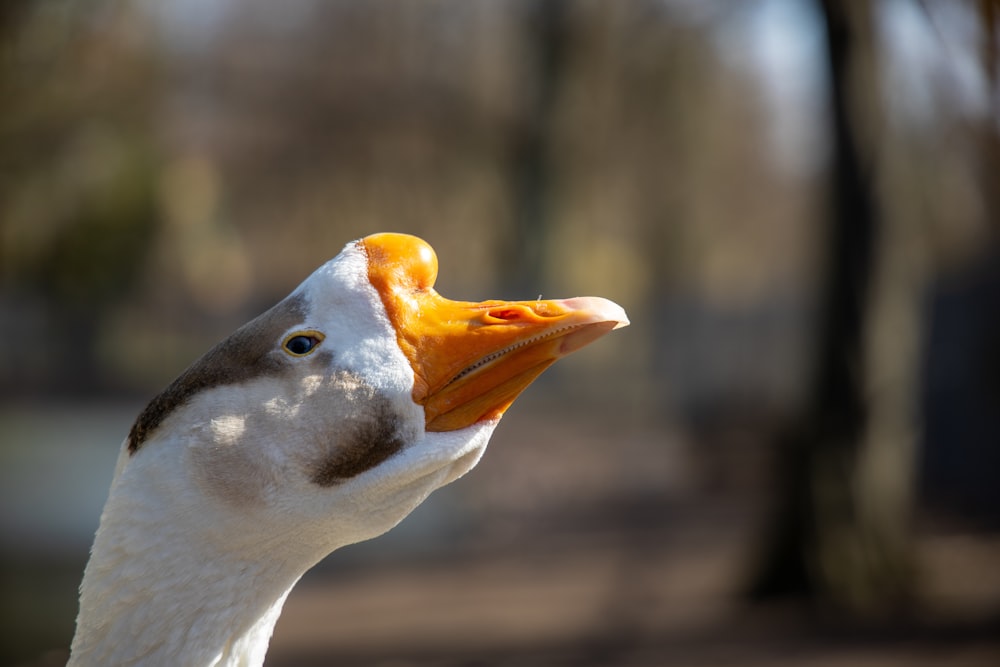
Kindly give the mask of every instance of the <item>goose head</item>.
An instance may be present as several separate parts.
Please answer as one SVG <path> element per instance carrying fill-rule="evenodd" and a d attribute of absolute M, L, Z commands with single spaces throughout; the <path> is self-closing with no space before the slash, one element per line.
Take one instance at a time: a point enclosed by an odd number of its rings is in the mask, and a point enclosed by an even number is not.
<path fill-rule="evenodd" d="M 553 362 L 629 321 L 621 307 L 596 297 L 561 300 L 460 302 L 446 299 L 434 290 L 438 259 L 429 245 L 413 236 L 380 233 L 349 244 L 282 301 L 223 340 L 181 374 L 140 413 L 123 444 L 83 582 L 71 664 L 260 664 L 285 597 L 306 570 L 338 547 L 377 536 L 395 525 L 436 489 L 460 477 L 477 464 L 500 417 L 523 389 Z"/>

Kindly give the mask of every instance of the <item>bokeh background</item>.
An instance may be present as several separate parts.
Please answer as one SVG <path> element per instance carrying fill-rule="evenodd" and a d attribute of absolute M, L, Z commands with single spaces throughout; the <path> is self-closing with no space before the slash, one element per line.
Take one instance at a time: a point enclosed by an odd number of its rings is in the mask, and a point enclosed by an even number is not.
<path fill-rule="evenodd" d="M 270 665 L 945 665 L 1000 665 L 1000 5 L 994 0 L 428 0 L 420 2 L 217 0 L 25 0 L 0 7 L 0 664 L 64 660 L 73 628 L 78 584 L 120 443 L 142 405 L 211 344 L 279 299 L 350 240 L 377 231 L 409 232 L 429 240 L 440 256 L 439 292 L 462 300 L 602 295 L 625 305 L 633 324 L 552 368 L 508 412 L 479 468 L 431 498 L 396 530 L 372 542 L 340 550 L 307 575 L 287 603 L 268 654 Z"/>

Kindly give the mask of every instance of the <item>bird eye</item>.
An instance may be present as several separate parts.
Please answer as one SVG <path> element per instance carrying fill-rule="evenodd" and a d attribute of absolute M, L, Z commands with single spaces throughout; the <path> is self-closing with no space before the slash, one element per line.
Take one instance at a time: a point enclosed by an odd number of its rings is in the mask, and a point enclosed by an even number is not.
<path fill-rule="evenodd" d="M 286 338 L 283 344 L 284 350 L 293 356 L 299 357 L 307 355 L 312 352 L 315 348 L 324 338 L 321 333 L 313 331 L 307 331 L 293 334 Z"/>

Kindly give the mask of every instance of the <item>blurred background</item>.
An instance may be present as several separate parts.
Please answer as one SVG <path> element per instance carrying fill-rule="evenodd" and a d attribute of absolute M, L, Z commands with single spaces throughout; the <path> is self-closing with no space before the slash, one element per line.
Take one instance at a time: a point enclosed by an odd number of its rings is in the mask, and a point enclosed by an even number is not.
<path fill-rule="evenodd" d="M 626 307 L 633 325 L 552 368 L 510 410 L 477 470 L 435 495 L 394 531 L 372 542 L 340 550 L 307 575 L 289 598 L 271 644 L 270 665 L 955 665 L 1000 665 L 1000 4 L 995 0 L 429 0 L 418 2 L 215 0 L 28 0 L 0 4 L 0 656 L 2 665 L 65 659 L 76 611 L 76 591 L 122 439 L 145 402 L 214 342 L 278 300 L 351 239 L 378 231 L 410 232 L 429 240 L 440 256 L 439 292 L 456 299 L 606 296 Z"/>

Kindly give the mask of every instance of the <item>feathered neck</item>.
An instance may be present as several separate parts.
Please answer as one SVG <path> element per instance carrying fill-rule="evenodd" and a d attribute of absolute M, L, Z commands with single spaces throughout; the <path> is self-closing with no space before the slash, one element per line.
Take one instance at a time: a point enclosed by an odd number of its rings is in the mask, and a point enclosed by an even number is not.
<path fill-rule="evenodd" d="M 269 527 L 246 540 L 230 531 L 213 531 L 210 526 L 226 524 L 213 515 L 219 510 L 196 505 L 190 492 L 171 483 L 169 473 L 153 481 L 147 476 L 141 489 L 136 486 L 137 476 L 116 475 L 81 585 L 80 610 L 69 665 L 183 664 L 199 666 L 262 665 L 269 641 L 287 595 L 303 573 L 336 546 L 329 543 L 306 548 L 298 535 L 281 534 L 281 527 Z"/>
<path fill-rule="evenodd" d="M 467 472 L 479 461 L 496 421 L 465 430 L 421 439 L 376 469 L 342 483 L 325 494 L 275 496 L 252 512 L 260 497 L 209 498 L 202 487 L 219 484 L 211 473 L 192 474 L 191 468 L 202 460 L 177 454 L 191 445 L 182 434 L 152 442 L 132 459 L 124 444 L 80 590 L 80 609 L 68 667 L 149 664 L 174 664 L 190 666 L 258 666 L 263 663 L 268 643 L 286 597 L 302 575 L 326 555 L 343 546 L 379 535 L 394 526 L 433 491 Z"/>

